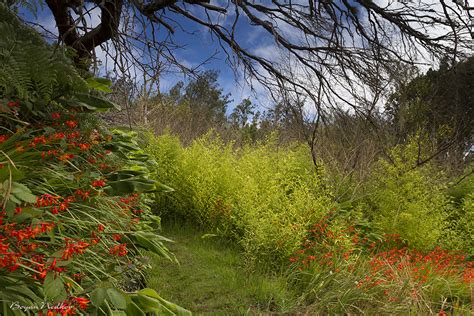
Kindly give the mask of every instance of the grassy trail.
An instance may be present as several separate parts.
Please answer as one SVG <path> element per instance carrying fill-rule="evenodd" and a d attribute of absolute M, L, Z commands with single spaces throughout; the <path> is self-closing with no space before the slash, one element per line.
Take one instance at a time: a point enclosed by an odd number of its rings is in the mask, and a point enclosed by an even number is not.
<path fill-rule="evenodd" d="M 173 239 L 176 243 L 169 245 L 179 261 L 179 265 L 157 257 L 152 258 L 153 269 L 149 273 L 149 279 L 148 286 L 155 289 L 166 299 L 176 303 L 192 311 L 194 315 L 267 315 L 284 314 L 290 310 L 294 299 L 287 288 L 285 277 L 272 277 L 256 272 L 249 272 L 244 266 L 242 257 L 237 249 L 233 248 L 230 244 L 219 241 L 214 238 L 202 238 L 203 233 L 191 228 L 174 225 L 163 227 L 163 235 Z"/>

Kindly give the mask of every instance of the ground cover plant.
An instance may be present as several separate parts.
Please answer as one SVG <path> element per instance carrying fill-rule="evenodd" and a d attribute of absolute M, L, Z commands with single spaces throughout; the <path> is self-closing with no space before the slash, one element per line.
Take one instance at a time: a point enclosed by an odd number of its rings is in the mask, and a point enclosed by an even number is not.
<path fill-rule="evenodd" d="M 172 256 L 162 242 L 167 239 L 157 234 L 159 218 L 151 214 L 146 202 L 146 192 L 157 192 L 160 184 L 148 178 L 150 159 L 137 145 L 133 133 L 101 128 L 93 112 L 116 106 L 100 96 L 101 91 L 107 91 L 110 81 L 89 77 L 85 79 L 79 75 L 62 50 L 53 50 L 33 30 L 25 26 L 0 3 L 0 58 L 1 62 L 0 77 L 0 281 L 1 315 L 144 315 L 148 313 L 175 315 L 189 312 L 163 299 L 153 290 L 146 287 L 140 276 L 147 266 L 146 251 L 150 251 L 172 260 Z"/>

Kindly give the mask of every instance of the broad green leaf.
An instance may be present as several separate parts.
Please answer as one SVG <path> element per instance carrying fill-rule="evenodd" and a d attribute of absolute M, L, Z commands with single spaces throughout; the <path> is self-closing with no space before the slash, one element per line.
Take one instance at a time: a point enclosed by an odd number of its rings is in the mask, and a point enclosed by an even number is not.
<path fill-rule="evenodd" d="M 147 236 L 140 232 L 138 232 L 131 236 L 135 239 L 137 245 L 147 250 L 164 257 L 172 261 L 176 261 L 172 259 L 168 250 L 156 237 L 154 238 L 151 236 Z"/>
<path fill-rule="evenodd" d="M 175 316 L 176 314 L 165 306 L 158 300 L 154 298 L 143 295 L 137 295 L 131 298 L 133 299 L 133 300 L 140 309 L 147 313 L 156 313 L 161 316 L 167 316 L 165 315 Z"/>
<path fill-rule="evenodd" d="M 87 84 L 89 88 L 97 90 L 108 93 L 113 92 L 110 88 L 112 84 L 112 83 L 109 79 L 103 78 L 91 77 L 86 79 Z"/>
<path fill-rule="evenodd" d="M 27 192 L 19 192 L 14 194 L 15 196 L 16 197 L 21 200 L 28 203 L 35 203 L 36 201 L 36 196 L 31 193 Z"/>
<path fill-rule="evenodd" d="M 179 306 L 164 299 L 154 290 L 149 288 L 146 288 L 141 290 L 136 294 L 141 295 L 145 295 L 151 297 L 152 297 L 158 300 L 168 309 L 172 311 L 177 315 L 182 316 L 188 316 L 193 314 L 189 311 Z"/>
<path fill-rule="evenodd" d="M 103 305 L 104 301 L 106 298 L 107 293 L 105 288 L 96 288 L 90 295 L 90 299 L 93 306 L 99 307 Z"/>
<path fill-rule="evenodd" d="M 142 311 L 138 305 L 133 302 L 130 302 L 127 306 L 127 307 L 126 311 L 127 315 L 132 316 L 144 316 L 146 315 L 144 311 Z"/>
<path fill-rule="evenodd" d="M 115 308 L 120 309 L 126 309 L 127 305 L 127 300 L 124 294 L 122 293 L 118 290 L 114 288 L 110 288 L 106 290 L 108 300 Z"/>
<path fill-rule="evenodd" d="M 55 272 L 48 272 L 44 281 L 44 282 L 43 286 L 45 295 L 47 299 L 55 301 L 56 300 L 65 294 L 65 290 L 63 282 L 60 276 L 55 276 Z"/>
<path fill-rule="evenodd" d="M 74 97 L 77 101 L 81 102 L 100 110 L 101 109 L 106 109 L 115 108 L 120 111 L 120 107 L 116 104 L 110 101 L 94 96 L 87 94 L 78 93 L 74 95 Z"/>

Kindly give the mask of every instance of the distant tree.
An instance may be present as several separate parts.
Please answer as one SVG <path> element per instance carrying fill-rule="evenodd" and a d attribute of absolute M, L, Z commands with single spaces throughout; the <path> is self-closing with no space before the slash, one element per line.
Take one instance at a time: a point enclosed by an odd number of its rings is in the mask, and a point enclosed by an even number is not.
<path fill-rule="evenodd" d="M 438 70 L 430 70 L 425 74 L 417 77 L 406 84 L 393 94 L 386 108 L 396 133 L 400 142 L 421 130 L 427 133 L 433 145 L 433 154 L 428 156 L 443 156 L 452 160 L 460 161 L 464 155 L 474 144 L 474 56 L 464 61 L 452 65 L 445 59 Z"/>
<path fill-rule="evenodd" d="M 224 94 L 222 89 L 218 83 L 218 78 L 219 72 L 214 70 L 208 70 L 189 82 L 184 89 L 184 93 L 179 100 L 179 102 L 185 102 L 189 104 L 192 111 L 196 113 L 197 112 L 203 113 L 209 119 L 215 122 L 223 122 L 226 118 L 227 105 L 231 102 L 230 98 L 230 94 Z"/>
<path fill-rule="evenodd" d="M 251 99 L 245 99 L 235 107 L 230 116 L 230 119 L 233 125 L 237 126 L 238 127 L 243 128 L 248 125 L 247 124 L 249 120 L 255 113 L 255 105 L 249 100 Z"/>
<path fill-rule="evenodd" d="M 147 102 L 149 110 L 148 116 L 149 124 L 158 134 L 168 130 L 181 136 L 186 143 L 205 133 L 211 128 L 222 129 L 226 126 L 227 122 L 226 112 L 228 104 L 231 102 L 230 98 L 230 94 L 225 94 L 218 83 L 218 71 L 212 70 L 208 70 L 186 83 L 181 81 L 176 84 L 166 93 L 161 93 L 149 99 Z"/>

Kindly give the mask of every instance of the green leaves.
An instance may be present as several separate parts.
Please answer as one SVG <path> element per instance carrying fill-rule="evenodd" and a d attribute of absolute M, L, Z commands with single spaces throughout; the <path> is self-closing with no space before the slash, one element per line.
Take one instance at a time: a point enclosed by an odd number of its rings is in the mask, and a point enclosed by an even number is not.
<path fill-rule="evenodd" d="M 110 88 L 112 84 L 112 83 L 109 79 L 103 78 L 91 77 L 86 79 L 87 84 L 89 88 L 108 93 L 113 92 Z"/>
<path fill-rule="evenodd" d="M 32 203 L 36 202 L 36 196 L 32 194 L 30 190 L 26 186 L 22 184 L 17 182 L 13 182 L 11 192 L 11 194 L 15 196 L 20 200 L 28 203 Z"/>
<path fill-rule="evenodd" d="M 0 196 L 4 199 L 8 200 L 18 205 L 24 203 L 24 202 L 28 203 L 32 203 L 36 202 L 36 196 L 32 194 L 28 187 L 18 182 L 12 182 L 11 184 L 9 180 L 6 180 L 2 183 L 0 183 Z"/>
<path fill-rule="evenodd" d="M 114 307 L 117 309 L 122 309 L 122 310 L 126 309 L 127 305 L 127 298 L 125 294 L 119 290 L 115 288 L 110 288 L 106 290 L 106 297 L 107 299 L 112 305 Z"/>
<path fill-rule="evenodd" d="M 109 109 L 114 108 L 120 110 L 120 107 L 116 104 L 112 102 L 102 98 L 88 94 L 84 93 L 75 93 L 72 98 L 68 99 L 62 99 L 58 101 L 67 108 L 72 108 L 81 109 L 87 111 L 92 111 L 103 112 Z"/>
<path fill-rule="evenodd" d="M 176 261 L 176 260 L 171 254 L 167 248 L 162 244 L 161 240 L 171 241 L 155 234 L 150 232 L 135 232 L 130 238 L 139 246 L 143 248 L 156 254 L 166 258 L 169 260 Z"/>
<path fill-rule="evenodd" d="M 189 311 L 161 298 L 156 291 L 148 288 L 142 290 L 136 293 L 128 294 L 116 288 L 110 287 L 98 288 L 92 292 L 90 296 L 92 305 L 103 312 L 107 315 L 113 315 L 144 316 L 148 313 L 155 313 L 158 315 L 178 315 L 187 316 L 192 314 Z"/>
<path fill-rule="evenodd" d="M 191 312 L 183 308 L 164 299 L 155 291 L 151 289 L 147 288 L 138 292 L 137 295 L 133 296 L 132 299 L 140 309 L 141 309 L 145 312 L 156 313 L 159 315 L 168 315 L 185 316 L 192 315 Z"/>
<path fill-rule="evenodd" d="M 55 273 L 53 272 L 48 272 L 44 281 L 43 287 L 44 289 L 44 293 L 47 300 L 55 302 L 60 301 L 66 299 L 66 293 L 63 281 L 59 275 L 55 275 Z"/>

